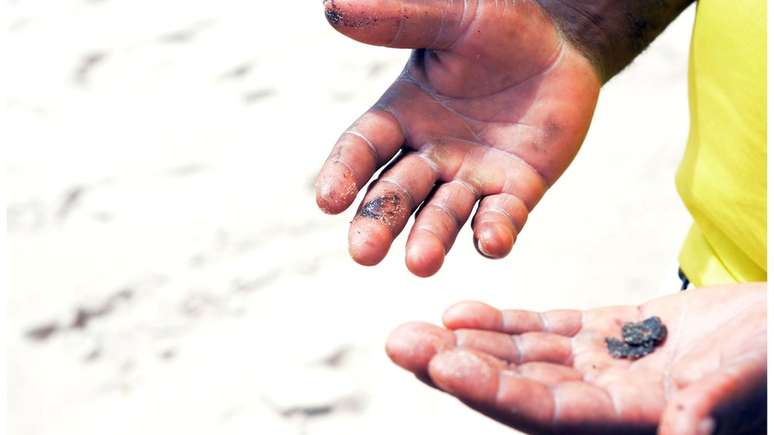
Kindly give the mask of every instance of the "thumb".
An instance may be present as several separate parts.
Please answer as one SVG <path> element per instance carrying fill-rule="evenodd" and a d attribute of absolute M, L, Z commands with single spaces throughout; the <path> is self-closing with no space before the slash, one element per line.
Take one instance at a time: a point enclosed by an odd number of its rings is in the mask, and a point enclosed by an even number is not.
<path fill-rule="evenodd" d="M 328 21 L 339 32 L 351 38 L 364 43 L 397 48 L 430 48 L 441 49 L 446 48 L 454 42 L 473 17 L 473 6 L 468 5 L 469 0 L 324 0 L 325 14 Z"/>
<path fill-rule="evenodd" d="M 756 434 L 765 432 L 766 424 L 766 362 L 756 358 L 748 358 L 732 365 L 726 366 L 678 391 L 668 402 L 659 426 L 659 435 L 685 435 Z"/>

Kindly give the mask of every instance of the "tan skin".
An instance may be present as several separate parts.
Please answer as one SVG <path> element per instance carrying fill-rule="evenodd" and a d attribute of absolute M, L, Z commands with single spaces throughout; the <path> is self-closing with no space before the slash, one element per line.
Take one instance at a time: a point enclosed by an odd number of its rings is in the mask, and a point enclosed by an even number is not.
<path fill-rule="evenodd" d="M 460 229 L 478 203 L 472 222 L 476 249 L 487 257 L 502 258 L 509 253 L 531 210 L 572 161 L 587 133 L 601 84 L 637 55 L 689 2 L 684 0 L 585 0 L 576 4 L 568 0 L 538 0 L 546 9 L 529 0 L 325 0 L 327 20 L 342 34 L 369 44 L 416 49 L 403 72 L 383 96 L 340 137 L 317 179 L 317 203 L 324 212 L 339 213 L 348 208 L 378 169 L 393 160 L 370 187 L 349 229 L 349 249 L 354 260 L 367 266 L 380 262 L 413 213 L 419 209 L 406 246 L 406 265 L 416 276 L 430 276 L 439 270 Z M 663 435 L 712 433 L 712 427 L 739 429 L 733 418 L 757 422 L 741 410 L 756 409 L 766 372 L 765 284 L 696 290 L 651 301 L 639 307 L 610 307 L 583 312 L 568 310 L 540 314 L 515 311 L 500 311 L 479 303 L 462 303 L 450 309 L 443 318 L 446 329 L 424 324 L 407 324 L 395 330 L 386 348 L 392 360 L 433 386 L 454 395 L 477 410 L 515 428 L 536 433 L 653 433 L 657 426 Z M 639 320 L 657 314 L 669 328 L 669 337 L 658 351 L 637 361 L 615 360 L 607 354 L 603 337 L 619 335 L 622 322 Z M 589 6 L 583 17 L 596 17 L 612 7 L 624 8 L 605 24 L 575 18 L 575 4 Z"/>
<path fill-rule="evenodd" d="M 593 434 L 654 433 L 657 427 L 661 435 L 676 435 L 720 433 L 764 433 L 765 427 L 766 324 L 766 284 L 750 284 L 698 289 L 656 299 L 639 306 L 606 307 L 585 311 L 563 310 L 538 313 L 519 310 L 499 310 L 479 302 L 463 302 L 452 307 L 442 316 L 445 328 L 423 323 L 407 323 L 394 331 L 387 342 L 387 352 L 394 362 L 434 386 L 458 398 L 473 408 L 514 428 L 532 433 L 588 433 Z M 622 322 L 639 321 L 655 314 L 669 327 L 667 339 L 654 353 L 638 360 L 613 359 L 607 353 L 604 337 L 619 336 Z"/>
<path fill-rule="evenodd" d="M 342 135 L 317 179 L 317 201 L 322 210 L 334 214 L 346 210 L 377 169 L 403 148 L 401 156 L 370 188 L 349 230 L 349 250 L 355 261 L 368 266 L 379 263 L 418 206 L 425 202 L 415 221 L 406 246 L 406 267 L 419 276 L 431 276 L 440 268 L 459 231 L 478 201 L 479 206 L 472 223 L 478 251 L 492 258 L 503 258 L 511 249 L 532 208 L 575 157 L 589 127 L 601 83 L 590 62 L 561 38 L 552 21 L 539 6 L 530 2 L 471 2 L 436 0 L 410 2 L 335 0 L 326 2 L 327 16 L 337 30 L 359 41 L 394 47 L 423 48 L 415 51 L 406 68 L 380 100 Z"/>

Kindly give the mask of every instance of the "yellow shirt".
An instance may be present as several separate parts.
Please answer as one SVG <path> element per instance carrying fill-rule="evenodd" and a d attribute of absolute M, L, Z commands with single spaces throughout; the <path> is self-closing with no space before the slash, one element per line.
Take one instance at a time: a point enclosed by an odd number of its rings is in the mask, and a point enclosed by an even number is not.
<path fill-rule="evenodd" d="M 696 286 L 736 282 L 763 281 L 767 280 L 766 171 L 766 2 L 762 0 L 699 0 L 694 28 L 689 69 L 689 92 L 691 115 L 691 127 L 685 155 L 676 177 L 677 188 L 694 221 L 680 255 L 681 268 Z"/>

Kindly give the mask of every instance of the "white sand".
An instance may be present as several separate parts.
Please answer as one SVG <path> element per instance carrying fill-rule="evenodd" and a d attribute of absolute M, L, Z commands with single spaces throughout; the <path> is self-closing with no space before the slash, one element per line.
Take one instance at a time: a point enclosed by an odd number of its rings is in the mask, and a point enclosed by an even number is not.
<path fill-rule="evenodd" d="M 476 255 L 466 226 L 440 274 L 426 281 L 412 276 L 403 268 L 403 236 L 381 266 L 366 269 L 350 261 L 346 248 L 347 224 L 352 211 L 333 218 L 315 210 L 312 179 L 340 131 L 377 98 L 403 65 L 408 52 L 363 46 L 341 37 L 327 26 L 318 2 L 160 1 L 125 0 L 36 2 L 25 0 L 0 5 L 0 144 L 6 155 L 10 267 L 9 326 L 9 410 L 12 434 L 390 434 L 399 433 L 492 434 L 510 431 L 419 383 L 390 363 L 381 348 L 391 328 L 407 320 L 437 321 L 445 306 L 463 299 L 480 299 L 499 306 L 541 309 L 634 303 L 676 290 L 676 254 L 689 222 L 674 189 L 673 177 L 687 133 L 686 69 L 692 12 L 683 16 L 641 59 L 604 89 L 590 134 L 575 163 L 534 212 L 510 258 L 491 262 Z"/>

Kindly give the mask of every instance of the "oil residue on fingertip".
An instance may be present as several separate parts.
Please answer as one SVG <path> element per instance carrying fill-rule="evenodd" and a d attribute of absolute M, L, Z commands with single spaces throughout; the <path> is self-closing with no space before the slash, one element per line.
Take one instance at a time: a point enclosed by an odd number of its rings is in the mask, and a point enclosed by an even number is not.
<path fill-rule="evenodd" d="M 333 0 L 325 1 L 326 7 L 325 12 L 326 20 L 333 25 L 339 24 L 342 20 L 343 16 L 336 6 Z"/>
<path fill-rule="evenodd" d="M 339 25 L 351 28 L 360 28 L 371 25 L 379 21 L 376 17 L 372 16 L 362 17 L 346 16 L 336 4 L 334 0 L 327 0 L 324 2 L 325 8 L 325 16 L 329 23 L 334 26 L 339 26 Z"/>
<path fill-rule="evenodd" d="M 394 193 L 388 193 L 388 194 L 377 197 L 365 203 L 361 208 L 358 213 L 359 216 L 382 221 L 388 224 L 392 223 L 395 217 L 400 213 L 401 207 L 401 200 L 398 194 Z"/>

